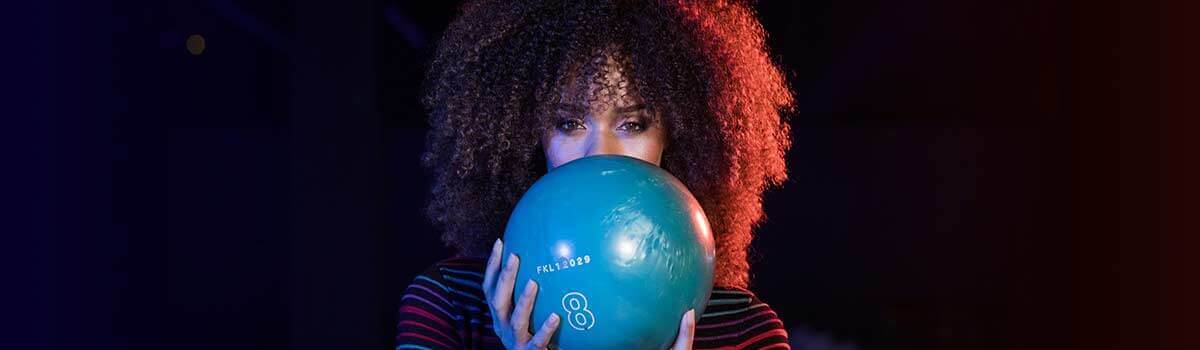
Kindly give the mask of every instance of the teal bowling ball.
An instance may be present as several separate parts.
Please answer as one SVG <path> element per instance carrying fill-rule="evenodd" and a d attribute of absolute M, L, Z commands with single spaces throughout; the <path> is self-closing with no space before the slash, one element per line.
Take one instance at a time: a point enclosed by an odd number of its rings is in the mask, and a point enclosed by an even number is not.
<path fill-rule="evenodd" d="M 514 252 L 520 259 L 513 301 L 519 300 L 528 279 L 536 281 L 539 287 L 530 322 L 530 333 L 534 334 L 552 313 L 558 314 L 561 321 L 551 344 L 560 349 L 665 349 L 675 341 L 683 314 L 694 308 L 697 320 L 702 314 L 712 289 L 715 254 L 713 237 L 700 204 L 680 181 L 659 167 L 636 158 L 617 155 L 598 155 L 581 158 L 555 168 L 537 181 L 522 197 L 509 218 L 504 235 L 505 259 Z"/>

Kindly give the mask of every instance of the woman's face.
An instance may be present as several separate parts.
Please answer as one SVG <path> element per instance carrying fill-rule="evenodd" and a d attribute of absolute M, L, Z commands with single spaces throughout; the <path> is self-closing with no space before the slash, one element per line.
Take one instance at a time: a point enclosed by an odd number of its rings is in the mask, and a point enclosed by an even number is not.
<path fill-rule="evenodd" d="M 547 161 L 547 168 L 551 169 L 579 158 L 601 154 L 623 155 L 637 158 L 660 166 L 663 151 L 666 146 L 666 132 L 651 110 L 641 102 L 634 91 L 628 90 L 629 83 L 610 55 L 606 57 L 605 75 L 596 79 L 587 79 L 589 85 L 573 84 L 563 93 L 563 102 L 558 106 L 553 127 L 543 135 L 542 142 Z M 586 94 L 580 93 L 579 89 L 588 89 Z"/>

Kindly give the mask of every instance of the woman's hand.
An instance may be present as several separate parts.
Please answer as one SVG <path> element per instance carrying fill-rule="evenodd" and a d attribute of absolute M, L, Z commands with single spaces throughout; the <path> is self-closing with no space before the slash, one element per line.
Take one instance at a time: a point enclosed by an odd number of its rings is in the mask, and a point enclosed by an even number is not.
<path fill-rule="evenodd" d="M 695 324 L 695 313 L 693 309 L 684 314 L 680 323 L 680 327 L 677 338 L 671 348 L 673 350 L 691 350 L 694 336 Z"/>
<path fill-rule="evenodd" d="M 537 349 L 546 349 L 551 338 L 559 323 L 559 315 L 553 314 L 545 321 L 536 334 L 531 335 L 528 330 L 530 316 L 538 285 L 532 280 L 528 281 L 514 309 L 512 304 L 515 279 L 519 265 L 519 259 L 515 254 L 510 256 L 503 271 L 499 271 L 501 262 L 502 242 L 498 239 L 493 246 L 491 255 L 487 263 L 484 280 L 482 285 L 492 317 L 493 328 L 505 347 L 512 350 Z"/>

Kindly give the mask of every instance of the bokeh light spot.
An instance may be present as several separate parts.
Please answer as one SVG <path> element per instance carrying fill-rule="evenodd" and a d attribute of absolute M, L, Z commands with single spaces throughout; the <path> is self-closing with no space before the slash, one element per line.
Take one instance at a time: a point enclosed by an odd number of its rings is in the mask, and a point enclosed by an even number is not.
<path fill-rule="evenodd" d="M 206 42 L 204 37 L 198 34 L 191 34 L 187 39 L 186 43 L 186 47 L 189 53 L 193 55 L 199 55 L 203 53 L 206 48 Z"/>

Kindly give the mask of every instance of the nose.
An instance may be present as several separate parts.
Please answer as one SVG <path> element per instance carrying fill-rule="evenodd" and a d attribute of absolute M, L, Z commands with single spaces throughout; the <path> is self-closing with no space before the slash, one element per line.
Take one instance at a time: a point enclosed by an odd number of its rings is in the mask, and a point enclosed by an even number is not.
<path fill-rule="evenodd" d="M 597 131 L 593 134 L 587 151 L 585 156 L 598 155 L 618 155 L 623 154 L 623 148 L 617 136 L 610 132 Z"/>

